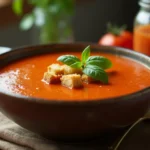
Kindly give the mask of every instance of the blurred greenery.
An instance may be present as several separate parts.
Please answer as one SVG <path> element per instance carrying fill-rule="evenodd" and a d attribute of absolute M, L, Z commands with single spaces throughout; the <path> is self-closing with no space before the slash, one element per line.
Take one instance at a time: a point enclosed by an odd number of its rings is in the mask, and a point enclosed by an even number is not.
<path fill-rule="evenodd" d="M 41 41 L 42 43 L 55 42 L 59 42 L 59 37 L 63 38 L 62 36 L 67 36 L 72 33 L 71 23 L 70 20 L 69 20 L 74 13 L 75 8 L 75 4 L 74 0 L 27 0 L 27 3 L 33 6 L 33 10 L 29 13 L 23 16 L 23 18 L 20 23 L 20 28 L 23 30 L 27 30 L 35 26 L 39 27 L 41 30 Z M 14 13 L 20 16 L 23 15 L 23 10 L 24 0 L 13 0 L 12 7 Z M 62 30 L 64 30 L 64 32 L 62 35 Z"/>

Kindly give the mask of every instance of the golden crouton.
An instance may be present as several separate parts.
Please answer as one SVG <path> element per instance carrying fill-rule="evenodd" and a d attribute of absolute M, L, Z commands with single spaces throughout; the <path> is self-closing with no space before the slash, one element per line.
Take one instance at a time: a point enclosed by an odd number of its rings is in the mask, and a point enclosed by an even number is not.
<path fill-rule="evenodd" d="M 53 64 L 49 66 L 48 67 L 48 72 L 54 72 L 54 74 L 58 75 L 62 75 L 64 71 L 63 72 L 63 67 L 61 65 L 57 64 Z"/>
<path fill-rule="evenodd" d="M 63 67 L 64 75 L 73 74 L 82 74 L 82 69 L 78 68 L 73 68 L 69 66 L 65 65 L 61 66 Z"/>
<path fill-rule="evenodd" d="M 66 87 L 71 89 L 74 88 L 79 88 L 83 87 L 82 80 L 81 79 L 81 75 L 76 74 L 73 74 L 69 75 L 63 75 L 60 80 L 61 80 L 61 84 Z"/>
<path fill-rule="evenodd" d="M 61 75 L 56 75 L 52 72 L 45 72 L 44 75 L 43 79 L 46 83 L 51 84 L 60 83 L 60 81 Z"/>
<path fill-rule="evenodd" d="M 83 82 L 87 83 L 98 82 L 98 81 L 90 77 L 85 74 L 83 74 L 82 77 L 81 77 Z"/>

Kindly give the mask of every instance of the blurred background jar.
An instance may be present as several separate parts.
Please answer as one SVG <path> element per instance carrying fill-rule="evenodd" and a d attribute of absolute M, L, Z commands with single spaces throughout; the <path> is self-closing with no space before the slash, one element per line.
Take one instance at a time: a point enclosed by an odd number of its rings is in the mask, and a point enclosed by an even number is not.
<path fill-rule="evenodd" d="M 134 42 L 133 46 L 134 50 L 145 54 L 150 56 L 150 0 L 141 0 L 139 1 L 140 9 L 135 18 L 134 25 Z"/>

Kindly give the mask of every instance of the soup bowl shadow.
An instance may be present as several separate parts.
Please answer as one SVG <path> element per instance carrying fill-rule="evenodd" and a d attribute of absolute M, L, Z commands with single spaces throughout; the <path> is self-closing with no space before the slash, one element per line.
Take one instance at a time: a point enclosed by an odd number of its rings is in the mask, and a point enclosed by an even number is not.
<path fill-rule="evenodd" d="M 26 97 L 21 95 L 17 95 L 9 93 L 6 91 L 0 91 L 0 106 L 1 112 L 18 124 L 23 127 L 29 130 L 39 134 L 45 137 L 56 139 L 83 139 L 103 135 L 106 133 L 117 133 L 117 131 L 121 130 L 130 125 L 141 117 L 147 112 L 149 107 L 150 93 L 150 88 L 147 88 L 140 91 L 131 94 L 118 97 L 103 99 L 99 99 L 87 101 L 78 101 L 65 101 L 48 100 L 30 97 Z M 132 59 L 138 61 L 148 67 L 150 67 L 150 58 L 142 54 L 129 50 L 123 48 L 115 47 L 105 47 L 94 44 L 88 43 L 76 43 L 74 44 L 57 44 L 45 45 L 31 46 L 19 48 L 15 49 L 0 56 L 0 68 L 4 67 L 8 64 L 13 62 L 24 58 L 42 54 L 51 53 L 68 50 L 73 51 L 82 51 L 86 46 L 90 44 L 92 51 L 99 51 L 116 55 L 127 57 Z"/>

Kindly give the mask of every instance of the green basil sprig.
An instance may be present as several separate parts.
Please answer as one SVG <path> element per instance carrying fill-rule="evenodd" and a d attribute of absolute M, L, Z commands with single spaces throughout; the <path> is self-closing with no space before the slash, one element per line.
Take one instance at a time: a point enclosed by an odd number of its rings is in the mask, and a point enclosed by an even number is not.
<path fill-rule="evenodd" d="M 94 79 L 102 82 L 103 83 L 107 84 L 108 82 L 108 75 L 105 71 L 105 69 L 108 69 L 112 67 L 112 62 L 108 59 L 102 56 L 90 56 L 90 46 L 87 46 L 83 51 L 81 55 L 81 60 L 77 57 L 73 55 L 65 55 L 58 57 L 58 59 L 57 60 L 73 68 L 82 68 L 83 73 Z"/>
<path fill-rule="evenodd" d="M 83 51 L 81 55 L 81 60 L 82 64 L 86 63 L 87 60 L 90 56 L 90 46 L 87 46 Z"/>
<path fill-rule="evenodd" d="M 95 65 L 101 67 L 103 69 L 108 69 L 112 67 L 112 64 L 110 60 L 102 56 L 91 56 L 87 59 L 86 64 L 89 65 Z"/>
<path fill-rule="evenodd" d="M 73 68 L 80 68 L 81 66 L 82 65 L 80 59 L 77 57 L 73 55 L 62 55 L 64 56 L 60 56 L 57 60 L 67 65 L 72 67 Z M 81 65 L 77 65 L 80 63 Z"/>

